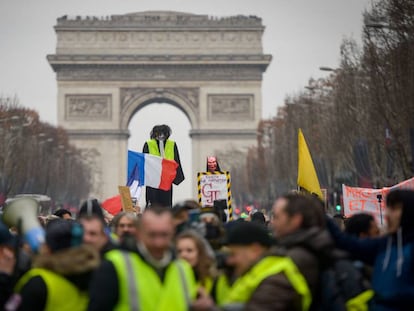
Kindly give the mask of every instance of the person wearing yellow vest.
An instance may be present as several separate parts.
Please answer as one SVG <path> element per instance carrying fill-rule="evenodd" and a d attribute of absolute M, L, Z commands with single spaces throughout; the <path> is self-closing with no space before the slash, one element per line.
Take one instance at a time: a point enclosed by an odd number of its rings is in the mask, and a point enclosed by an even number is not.
<path fill-rule="evenodd" d="M 243 305 L 243 310 L 297 310 L 303 311 L 308 310 L 311 302 L 311 294 L 307 282 L 294 263 L 289 257 L 283 256 L 276 256 L 269 252 L 272 241 L 265 226 L 256 223 L 248 222 L 241 222 L 229 230 L 227 238 L 227 242 L 230 253 L 228 260 L 229 264 L 234 266 L 235 272 L 238 277 L 231 287 L 223 304 L 224 307 Z"/>
<path fill-rule="evenodd" d="M 137 234 L 138 241 L 136 251 L 114 250 L 108 253 L 105 260 L 94 276 L 90 288 L 90 301 L 88 310 L 93 311 L 119 310 L 160 311 L 168 310 L 185 311 L 189 309 L 197 294 L 196 281 L 191 267 L 186 261 L 174 258 L 174 253 L 171 248 L 174 231 L 171 209 L 152 206 L 144 209 Z"/>
<path fill-rule="evenodd" d="M 213 287 L 213 283 L 216 277 L 217 272 L 215 268 L 215 255 L 213 250 L 207 241 L 195 230 L 188 229 L 178 234 L 175 240 L 176 250 L 177 256 L 187 261 L 192 267 L 196 277 L 198 287 L 202 287 L 209 295 L 211 292 Z"/>
<path fill-rule="evenodd" d="M 77 310 L 81 311 L 87 309 L 88 301 L 88 291 L 89 284 L 93 271 L 99 266 L 100 260 L 98 251 L 92 247 L 87 245 L 82 245 L 82 237 L 83 233 L 81 225 L 71 220 L 56 219 L 49 222 L 46 228 L 46 245 L 43 246 L 40 254 L 34 258 L 33 267 L 19 279 L 15 287 L 15 295 L 10 299 L 7 310 L 17 310 L 21 311 L 28 310 L 36 311 L 45 310 L 49 311 L 56 310 L 68 311 Z"/>
<path fill-rule="evenodd" d="M 237 277 L 233 284 L 226 289 L 227 293 L 217 299 L 218 306 L 209 308 L 213 310 L 268 310 L 303 311 L 308 310 L 311 303 L 311 297 L 310 290 L 305 279 L 291 259 L 287 257 L 272 255 L 269 251 L 272 244 L 272 240 L 265 227 L 256 223 L 242 221 L 233 225 L 227 232 L 226 241 L 228 252 L 227 263 L 232 266 Z"/>
<path fill-rule="evenodd" d="M 179 185 L 185 178 L 181 165 L 179 153 L 176 143 L 172 140 L 170 140 L 171 130 L 168 125 L 155 125 L 150 134 L 150 139 L 146 141 L 143 147 L 143 152 L 162 157 L 169 160 L 174 160 L 178 165 L 176 172 L 176 176 L 173 182 L 175 185 Z M 157 189 L 150 187 L 146 187 L 146 205 L 148 206 L 152 204 L 160 204 L 164 206 L 172 207 L 172 188 L 168 191 Z"/>

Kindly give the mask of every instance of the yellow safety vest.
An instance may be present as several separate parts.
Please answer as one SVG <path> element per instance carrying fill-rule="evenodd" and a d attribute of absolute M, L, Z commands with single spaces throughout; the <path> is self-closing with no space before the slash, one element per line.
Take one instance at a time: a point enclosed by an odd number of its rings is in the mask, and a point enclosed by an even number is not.
<path fill-rule="evenodd" d="M 119 296 L 118 303 L 114 310 L 148 311 L 162 311 L 166 310 L 183 311 L 189 310 L 191 302 L 195 299 L 197 293 L 197 289 L 194 275 L 191 266 L 186 262 L 182 260 L 175 260 L 167 267 L 163 283 L 154 269 L 150 266 L 136 253 L 128 252 L 117 250 L 112 250 L 106 254 L 106 258 L 113 263 L 118 277 L 119 291 Z"/>
<path fill-rule="evenodd" d="M 216 282 L 215 294 L 216 302 L 219 305 L 223 305 L 226 299 L 231 287 L 228 279 L 226 275 L 225 274 L 221 274 L 218 278 Z"/>
<path fill-rule="evenodd" d="M 213 287 L 213 281 L 211 277 L 207 277 L 202 283 L 202 281 L 198 281 L 197 284 L 197 288 L 202 287 L 206 292 L 206 293 L 210 294 Z"/>
<path fill-rule="evenodd" d="M 366 290 L 360 294 L 350 299 L 346 302 L 346 307 L 347 311 L 368 311 L 369 309 L 368 305 L 369 301 L 373 298 L 374 294 L 374 290 Z"/>
<path fill-rule="evenodd" d="M 40 276 L 46 284 L 47 294 L 46 305 L 44 311 L 54 311 L 59 310 L 61 311 L 86 310 L 88 305 L 89 299 L 87 292 L 80 291 L 77 287 L 64 277 L 49 270 L 38 268 L 33 268 L 23 275 L 18 282 L 15 288 L 16 293 L 20 291 L 28 281 L 34 277 Z"/>
<path fill-rule="evenodd" d="M 302 298 L 302 310 L 305 311 L 309 309 L 312 299 L 309 288 L 305 279 L 292 260 L 288 257 L 267 256 L 262 259 L 245 274 L 237 279 L 231 287 L 224 301 L 223 305 L 241 305 L 246 303 L 263 280 L 273 275 L 280 273 L 284 273 L 292 286 L 295 290 Z"/>
<path fill-rule="evenodd" d="M 164 150 L 164 158 L 170 160 L 174 160 L 174 148 L 175 142 L 172 140 L 167 139 L 165 143 Z M 160 156 L 160 152 L 159 150 L 157 141 L 155 139 L 151 139 L 147 141 L 147 144 L 149 149 L 149 153 L 153 155 Z"/>

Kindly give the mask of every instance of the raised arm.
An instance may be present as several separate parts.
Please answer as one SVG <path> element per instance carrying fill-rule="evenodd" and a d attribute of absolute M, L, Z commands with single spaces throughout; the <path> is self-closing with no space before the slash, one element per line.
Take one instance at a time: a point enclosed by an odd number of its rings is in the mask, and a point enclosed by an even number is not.
<path fill-rule="evenodd" d="M 362 261 L 368 264 L 372 265 L 378 252 L 382 245 L 386 244 L 386 237 L 372 238 L 358 238 L 345 233 L 342 231 L 340 229 L 331 218 L 327 217 L 327 227 L 337 247 L 344 250 L 349 252 L 353 257 Z"/>

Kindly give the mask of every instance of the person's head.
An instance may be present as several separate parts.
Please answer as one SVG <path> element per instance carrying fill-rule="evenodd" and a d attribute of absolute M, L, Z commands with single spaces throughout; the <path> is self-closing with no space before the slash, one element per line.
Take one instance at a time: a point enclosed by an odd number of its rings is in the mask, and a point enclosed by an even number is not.
<path fill-rule="evenodd" d="M 206 224 L 220 225 L 220 220 L 217 213 L 212 209 L 210 208 L 202 208 L 200 212 L 200 216 L 199 217 L 200 221 Z"/>
<path fill-rule="evenodd" d="M 195 231 L 191 230 L 186 230 L 179 234 L 176 238 L 175 246 L 178 257 L 184 259 L 193 267 L 197 274 L 198 278 L 202 280 L 206 278 L 210 274 L 210 270 L 214 262 L 214 254 L 207 241 L 199 234 Z"/>
<path fill-rule="evenodd" d="M 120 212 L 114 217 L 112 222 L 113 226 L 113 230 L 116 235 L 120 238 L 122 239 L 123 236 L 127 234 L 135 237 L 137 233 L 138 223 L 138 219 L 135 213 L 125 212 Z"/>
<path fill-rule="evenodd" d="M 273 205 L 272 226 L 274 235 L 279 238 L 293 233 L 300 229 L 307 229 L 313 227 L 324 227 L 324 217 L 323 212 L 315 198 L 313 196 L 297 193 L 289 193 L 278 198 Z"/>
<path fill-rule="evenodd" d="M 378 236 L 380 232 L 376 222 L 373 216 L 369 214 L 365 213 L 359 213 L 351 216 L 345 222 L 345 232 L 354 236 L 362 238 L 369 237 L 374 237 Z"/>
<path fill-rule="evenodd" d="M 263 213 L 259 211 L 257 211 L 251 215 L 251 222 L 255 222 L 262 225 L 266 225 L 266 221 L 265 217 Z"/>
<path fill-rule="evenodd" d="M 158 260 L 162 259 L 166 252 L 171 246 L 175 231 L 171 209 L 158 206 L 153 206 L 155 207 L 146 208 L 142 215 L 140 226 L 138 232 L 140 242 L 144 245 L 152 257 Z"/>
<path fill-rule="evenodd" d="M 272 241 L 265 227 L 256 223 L 248 222 L 237 222 L 228 230 L 225 242 L 229 252 L 227 260 L 227 264 L 233 267 L 236 275 L 240 275 L 247 271 L 253 264 L 267 252 L 271 245 Z"/>
<path fill-rule="evenodd" d="M 100 216 L 94 215 L 82 215 L 79 219 L 80 224 L 83 226 L 84 233 L 83 238 L 83 242 L 94 247 L 97 251 L 101 251 L 106 244 L 108 243 L 109 239 L 105 231 L 105 225 L 104 220 Z"/>
<path fill-rule="evenodd" d="M 159 141 L 165 141 L 170 137 L 171 133 L 172 132 L 170 127 L 168 125 L 162 124 L 164 125 L 158 125 L 154 126 L 150 134 L 150 138 L 153 139 L 155 139 Z"/>
<path fill-rule="evenodd" d="M 82 217 L 86 216 L 90 217 L 91 216 L 99 217 L 103 221 L 105 221 L 103 210 L 100 204 L 97 199 L 88 199 L 81 204 L 78 214 L 78 219 L 82 218 Z"/>
<path fill-rule="evenodd" d="M 223 225 L 219 218 L 218 214 L 214 210 L 207 208 L 203 208 L 200 213 L 199 218 L 200 222 L 204 225 L 205 231 L 205 237 L 209 242 L 210 244 L 215 250 L 220 248 L 224 231 Z"/>
<path fill-rule="evenodd" d="M 77 247 L 81 245 L 83 240 L 83 229 L 80 224 L 73 220 L 55 219 L 57 220 L 52 220 L 46 225 L 45 232 L 45 237 L 46 247 L 45 249 L 47 253 L 54 253 L 65 250 L 70 248 Z"/>
<path fill-rule="evenodd" d="M 0 220 L 0 273 L 5 273 L 11 275 L 15 267 L 16 259 L 15 249 L 17 245 L 17 241 L 15 237 L 10 232 L 8 227 Z"/>
<path fill-rule="evenodd" d="M 387 195 L 386 200 L 386 215 L 385 215 L 387 222 L 388 232 L 393 233 L 397 232 L 398 228 L 402 228 L 403 233 L 414 233 L 414 191 L 405 189 L 398 189 L 392 191 Z"/>
<path fill-rule="evenodd" d="M 59 217 L 60 218 L 65 219 L 67 220 L 72 219 L 72 215 L 70 211 L 67 210 L 62 208 L 63 209 L 58 209 L 58 210 L 54 212 L 54 215 Z"/>
<path fill-rule="evenodd" d="M 11 234 L 8 227 L 0 220 L 0 247 L 6 247 L 12 249 L 14 249 L 16 245 L 17 241 L 15 236 Z"/>
<path fill-rule="evenodd" d="M 189 213 L 190 210 L 195 210 L 200 208 L 200 206 L 196 201 L 192 200 L 184 200 L 186 201 L 179 202 L 175 204 L 172 208 L 173 220 L 176 227 L 180 225 L 189 221 L 190 220 Z"/>
<path fill-rule="evenodd" d="M 207 166 L 206 168 L 208 172 L 211 172 L 220 171 L 220 168 L 216 157 L 214 156 L 208 156 L 207 159 Z"/>

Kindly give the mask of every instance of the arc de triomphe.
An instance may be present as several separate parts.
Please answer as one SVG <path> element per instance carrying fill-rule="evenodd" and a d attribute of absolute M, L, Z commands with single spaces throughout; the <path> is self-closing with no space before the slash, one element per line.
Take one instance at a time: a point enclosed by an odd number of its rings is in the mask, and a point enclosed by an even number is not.
<path fill-rule="evenodd" d="M 190 120 L 191 126 L 193 173 L 205 170 L 206 156 L 233 150 L 245 150 L 256 143 L 256 129 L 261 116 L 261 87 L 262 75 L 271 61 L 271 56 L 263 54 L 262 45 L 263 26 L 260 18 L 252 16 L 236 16 L 221 18 L 175 12 L 153 11 L 105 17 L 60 17 L 55 28 L 57 39 L 56 54 L 48 55 L 48 61 L 56 73 L 58 89 L 58 124 L 67 130 L 72 143 L 82 150 L 83 155 L 93 167 L 93 195 L 101 199 L 116 195 L 118 186 L 126 183 L 127 150 L 129 133 L 128 124 L 133 115 L 146 105 L 155 102 L 167 102 L 181 109 Z"/>

